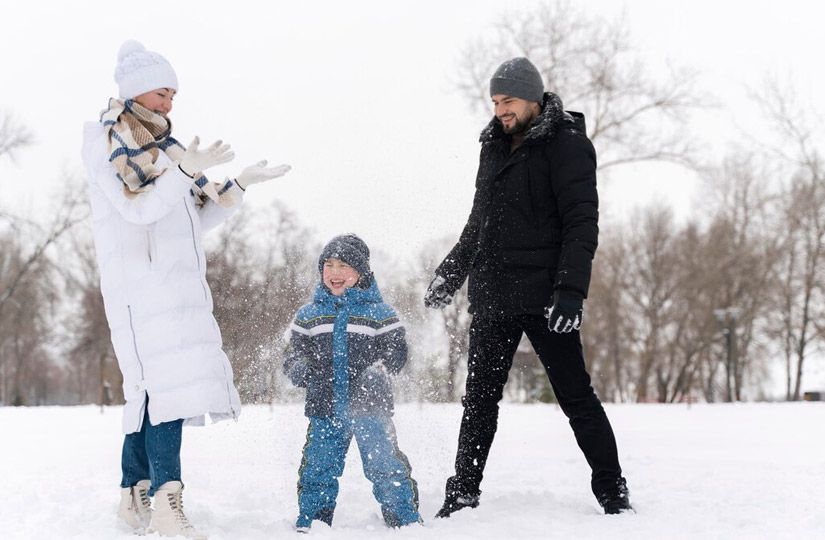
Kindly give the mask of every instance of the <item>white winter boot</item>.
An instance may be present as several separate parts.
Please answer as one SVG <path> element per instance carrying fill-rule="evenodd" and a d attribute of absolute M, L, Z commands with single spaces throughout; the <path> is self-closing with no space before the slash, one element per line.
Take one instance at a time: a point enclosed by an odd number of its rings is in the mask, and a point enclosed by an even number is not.
<path fill-rule="evenodd" d="M 207 540 L 207 536 L 194 528 L 189 522 L 183 511 L 182 498 L 183 484 L 179 481 L 170 481 L 163 484 L 155 493 L 155 508 L 152 514 L 148 532 L 156 532 L 163 536 L 181 536 L 187 538 L 199 540 Z"/>
<path fill-rule="evenodd" d="M 135 486 L 128 488 L 121 488 L 121 499 L 118 510 L 118 516 L 133 529 L 144 531 L 150 522 L 152 513 L 148 492 L 150 485 L 150 480 L 141 480 Z"/>

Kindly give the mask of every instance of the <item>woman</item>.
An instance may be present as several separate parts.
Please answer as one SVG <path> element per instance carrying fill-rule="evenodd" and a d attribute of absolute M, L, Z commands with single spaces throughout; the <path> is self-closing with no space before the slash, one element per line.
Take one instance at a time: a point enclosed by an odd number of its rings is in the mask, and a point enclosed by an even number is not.
<path fill-rule="evenodd" d="M 190 525 L 182 509 L 180 459 L 182 425 L 202 424 L 207 413 L 215 420 L 239 417 L 241 403 L 233 382 L 231 365 L 223 351 L 220 332 L 212 313 L 212 298 L 207 282 L 202 236 L 238 209 L 248 185 L 285 175 L 290 166 L 267 168 L 265 161 L 244 169 L 237 178 L 216 186 L 200 174 L 208 168 L 233 160 L 234 154 L 220 140 L 202 151 L 197 136 L 185 150 L 171 135 L 170 111 L 178 88 L 176 73 L 165 58 L 134 41 L 126 41 L 120 48 L 115 76 L 121 98 L 111 99 L 99 122 L 88 122 L 84 130 L 83 159 L 87 171 L 96 252 L 101 276 L 101 286 L 112 342 L 124 380 L 123 443 L 120 517 L 133 529 L 158 531 L 161 535 L 206 538 Z M 150 497 L 156 497 L 153 510 Z"/>

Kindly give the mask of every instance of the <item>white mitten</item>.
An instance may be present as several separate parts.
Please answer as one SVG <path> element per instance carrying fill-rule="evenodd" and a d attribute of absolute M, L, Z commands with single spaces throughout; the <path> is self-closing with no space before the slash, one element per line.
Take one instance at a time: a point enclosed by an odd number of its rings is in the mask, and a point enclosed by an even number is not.
<path fill-rule="evenodd" d="M 182 171 L 190 177 L 194 178 L 196 175 L 213 166 L 228 162 L 234 159 L 234 153 L 230 149 L 230 145 L 223 144 L 220 139 L 202 151 L 198 149 L 200 141 L 197 135 L 188 146 L 180 162 L 179 166 Z"/>
<path fill-rule="evenodd" d="M 291 166 L 284 164 L 278 166 L 266 168 L 267 160 L 263 160 L 255 164 L 247 167 L 237 177 L 236 181 L 241 188 L 245 190 L 251 185 L 275 178 L 281 177 L 291 170 Z"/>

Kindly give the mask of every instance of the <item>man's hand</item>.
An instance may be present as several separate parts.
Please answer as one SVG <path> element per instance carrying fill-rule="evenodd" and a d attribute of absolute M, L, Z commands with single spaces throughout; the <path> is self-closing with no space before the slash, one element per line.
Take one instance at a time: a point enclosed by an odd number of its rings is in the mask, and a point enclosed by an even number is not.
<path fill-rule="evenodd" d="M 551 332 L 564 333 L 568 333 L 574 330 L 577 331 L 580 329 L 583 315 L 583 298 L 578 294 L 568 291 L 555 291 L 553 299 L 553 304 L 545 308 L 545 315 L 548 320 L 548 326 Z"/>
<path fill-rule="evenodd" d="M 193 178 L 199 173 L 213 166 L 228 162 L 234 159 L 234 153 L 230 149 L 230 145 L 224 144 L 220 139 L 202 151 L 198 149 L 200 141 L 197 135 L 188 146 L 180 162 L 179 167 L 188 177 Z"/>
<path fill-rule="evenodd" d="M 251 185 L 275 178 L 281 177 L 291 170 L 291 166 L 284 164 L 274 167 L 266 168 L 267 160 L 263 160 L 255 164 L 247 167 L 237 177 L 236 181 L 241 188 L 245 190 Z"/>
<path fill-rule="evenodd" d="M 444 277 L 437 275 L 432 280 L 424 297 L 424 305 L 429 308 L 442 309 L 452 302 L 453 293 L 449 291 Z"/>

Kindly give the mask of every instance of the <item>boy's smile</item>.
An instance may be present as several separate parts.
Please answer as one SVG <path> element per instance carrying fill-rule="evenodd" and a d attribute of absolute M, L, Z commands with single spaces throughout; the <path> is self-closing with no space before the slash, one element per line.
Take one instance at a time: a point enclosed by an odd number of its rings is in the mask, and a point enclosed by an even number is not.
<path fill-rule="evenodd" d="M 325 261 L 323 267 L 323 275 L 322 277 L 324 285 L 336 296 L 340 296 L 344 293 L 346 289 L 354 286 L 358 282 L 360 275 L 356 270 L 346 263 L 336 258 L 330 258 Z"/>

